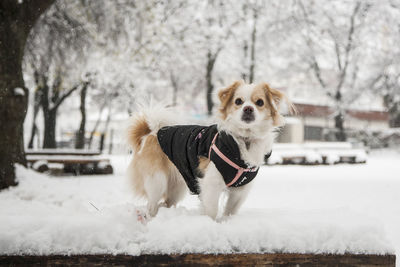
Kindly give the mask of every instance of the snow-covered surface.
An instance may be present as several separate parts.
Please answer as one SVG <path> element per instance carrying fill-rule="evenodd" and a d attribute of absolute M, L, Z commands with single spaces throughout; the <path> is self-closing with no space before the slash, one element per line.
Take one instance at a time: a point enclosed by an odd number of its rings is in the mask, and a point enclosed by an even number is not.
<path fill-rule="evenodd" d="M 351 143 L 349 142 L 306 142 L 302 145 L 306 148 L 321 149 L 349 149 L 353 148 Z M 277 144 L 278 146 L 284 144 Z"/>
<path fill-rule="evenodd" d="M 15 89 L 14 87 L 14 95 L 19 96 L 23 96 L 25 95 L 25 91 L 21 88 L 20 87 L 16 87 Z"/>
<path fill-rule="evenodd" d="M 298 149 L 343 149 L 343 150 L 347 149 L 351 149 L 353 148 L 351 143 L 349 142 L 306 142 L 302 143 L 275 143 L 273 148 L 275 149 L 273 150 L 279 150 Z"/>
<path fill-rule="evenodd" d="M 294 160 L 297 158 L 301 162 L 303 157 L 307 163 L 323 163 L 323 157 L 326 157 L 326 163 L 333 164 L 340 162 L 341 157 L 354 157 L 355 162 L 366 162 L 368 157 L 364 148 L 353 148 L 352 144 L 348 142 L 308 142 L 304 143 L 278 143 L 274 144 L 272 156 L 268 159 L 268 164 L 281 164 L 285 158 L 290 158 Z"/>
<path fill-rule="evenodd" d="M 322 163 L 322 156 L 314 150 L 310 149 L 283 149 L 275 150 L 273 149 L 271 156 L 274 155 L 274 158 L 280 158 L 282 162 L 284 158 L 291 158 L 293 159 L 298 158 L 301 162 L 301 158 L 303 158 L 309 163 Z M 268 161 L 269 164 L 273 164 L 280 163 L 279 160 L 272 159 Z"/>
<path fill-rule="evenodd" d="M 40 166 L 45 165 L 49 164 L 48 163 L 47 161 L 43 160 L 39 160 L 37 161 L 32 164 L 32 168 L 35 170 L 37 170 Z"/>
<path fill-rule="evenodd" d="M 200 214 L 197 196 L 189 196 L 176 208 L 169 209 L 161 208 L 156 218 L 144 225 L 136 221 L 136 207 L 143 207 L 144 201 L 133 198 L 124 175 L 129 160 L 128 156 L 112 158 L 116 174 L 108 176 L 50 177 L 18 167 L 17 172 L 20 182 L 20 186 L 0 192 L 0 254 L 39 254 L 126 253 L 134 255 L 145 253 L 183 253 L 195 252 L 204 253 L 270 252 L 345 253 L 394 253 L 395 248 L 400 249 L 400 180 L 398 176 L 400 169 L 399 153 L 372 155 L 367 164 L 359 165 L 311 166 L 266 166 L 261 168 L 248 199 L 238 215 L 216 222 Z"/>

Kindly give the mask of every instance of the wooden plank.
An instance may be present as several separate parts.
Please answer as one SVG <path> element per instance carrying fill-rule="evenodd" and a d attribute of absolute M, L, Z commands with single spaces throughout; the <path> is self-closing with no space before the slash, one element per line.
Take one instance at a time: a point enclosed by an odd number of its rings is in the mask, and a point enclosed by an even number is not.
<path fill-rule="evenodd" d="M 69 149 L 49 149 L 33 150 L 29 150 L 29 149 L 25 151 L 26 155 L 71 155 L 90 156 L 101 155 L 101 152 L 97 150 L 89 150 Z"/>
<path fill-rule="evenodd" d="M 62 163 L 64 164 L 69 163 L 73 164 L 78 163 L 84 164 L 93 163 L 97 163 L 101 162 L 110 163 L 110 161 L 107 157 L 103 156 L 96 155 L 94 156 L 72 155 L 27 155 L 26 158 L 29 163 L 33 163 L 37 161 L 45 161 L 51 163 Z"/>
<path fill-rule="evenodd" d="M 85 164 L 94 163 L 105 162 L 109 163 L 109 160 L 105 159 L 53 159 L 49 158 L 47 159 L 43 159 L 43 161 L 45 161 L 49 163 L 55 163 L 72 164 Z M 27 160 L 29 163 L 33 163 L 39 160 L 36 159 L 33 159 L 27 158 Z"/>
<path fill-rule="evenodd" d="M 330 254 L 285 254 L 277 253 L 275 254 L 220 254 L 216 255 L 208 254 L 185 254 L 181 255 L 177 254 L 165 255 L 142 255 L 138 256 L 120 255 L 110 255 L 106 254 L 100 255 L 77 255 L 65 256 L 61 255 L 41 256 L 0 256 L 0 266 L 283 266 L 294 266 L 309 267 L 313 266 L 352 267 L 394 267 L 396 259 L 395 255 L 384 255 L 346 254 L 342 255 Z"/>

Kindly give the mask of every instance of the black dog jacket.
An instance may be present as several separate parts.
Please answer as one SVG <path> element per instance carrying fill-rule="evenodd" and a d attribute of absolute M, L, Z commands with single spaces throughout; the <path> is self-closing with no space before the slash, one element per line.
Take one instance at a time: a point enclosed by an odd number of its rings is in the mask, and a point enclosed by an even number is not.
<path fill-rule="evenodd" d="M 199 194 L 199 187 L 196 178 L 203 175 L 198 172 L 199 156 L 208 157 L 214 164 L 223 177 L 227 186 L 239 187 L 248 183 L 254 179 L 258 171 L 258 167 L 249 167 L 240 157 L 240 151 L 238 146 L 233 137 L 225 132 L 218 132 L 216 125 L 209 126 L 187 125 L 180 125 L 176 126 L 169 126 L 161 128 L 157 134 L 158 141 L 163 151 L 179 170 L 191 192 L 195 194 Z"/>

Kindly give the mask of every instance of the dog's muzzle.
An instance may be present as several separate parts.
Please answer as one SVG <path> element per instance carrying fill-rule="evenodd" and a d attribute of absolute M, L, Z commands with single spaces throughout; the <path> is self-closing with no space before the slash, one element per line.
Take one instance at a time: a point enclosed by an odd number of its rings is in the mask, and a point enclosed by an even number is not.
<path fill-rule="evenodd" d="M 254 109 L 254 108 L 250 106 L 247 106 L 243 108 L 242 120 L 247 123 L 249 123 L 255 120 Z"/>

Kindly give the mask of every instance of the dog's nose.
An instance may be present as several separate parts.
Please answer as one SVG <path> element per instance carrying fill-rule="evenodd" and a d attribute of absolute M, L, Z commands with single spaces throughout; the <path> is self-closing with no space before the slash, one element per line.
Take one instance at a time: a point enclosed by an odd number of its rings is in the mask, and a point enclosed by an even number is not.
<path fill-rule="evenodd" d="M 254 110 L 253 107 L 249 106 L 247 106 L 243 108 L 243 112 L 246 114 L 252 114 Z"/>

